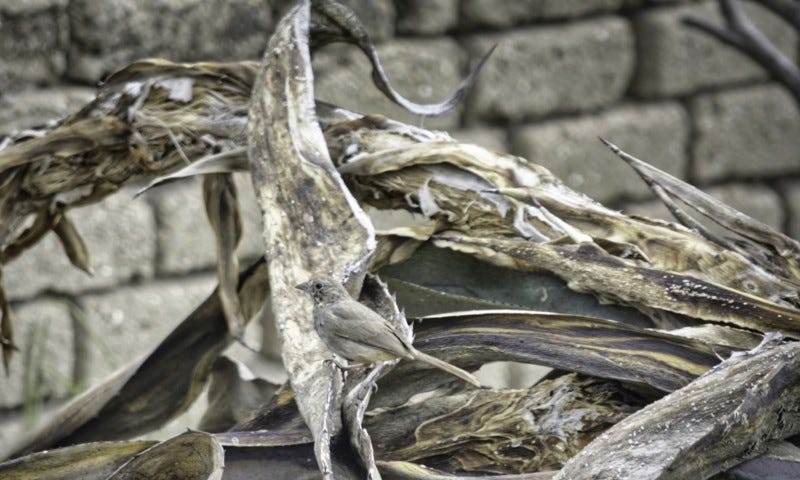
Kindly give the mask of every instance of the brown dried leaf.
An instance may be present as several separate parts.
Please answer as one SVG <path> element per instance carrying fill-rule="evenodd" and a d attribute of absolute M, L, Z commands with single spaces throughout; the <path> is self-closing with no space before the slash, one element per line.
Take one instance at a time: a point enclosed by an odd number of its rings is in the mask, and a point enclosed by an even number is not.
<path fill-rule="evenodd" d="M 4 370 L 7 376 L 10 372 L 9 367 L 12 356 L 17 347 L 14 341 L 14 330 L 13 332 L 14 317 L 12 309 L 2 284 L 2 268 L 0 268 L 0 351 L 2 351 L 2 358 Z"/>
<path fill-rule="evenodd" d="M 217 274 L 219 285 L 218 291 L 227 322 L 230 335 L 234 338 L 241 340 L 247 320 L 244 317 L 237 292 L 239 273 L 239 263 L 236 249 L 241 239 L 242 233 L 241 216 L 237 199 L 236 187 L 231 173 L 218 173 L 203 176 L 203 191 L 204 201 L 208 218 L 215 236 L 216 246 Z"/>
<path fill-rule="evenodd" d="M 174 479 L 218 480 L 222 478 L 224 463 L 224 452 L 222 447 L 211 434 L 200 432 L 187 432 L 155 445 L 142 452 L 111 475 L 107 480 L 139 480 L 144 478 L 169 480 Z"/>
<path fill-rule="evenodd" d="M 156 441 L 140 440 L 127 442 L 98 442 L 67 447 L 32 454 L 0 464 L 0 477 L 9 480 L 105 480 L 116 470 L 136 455 L 157 443 Z"/>
<path fill-rule="evenodd" d="M 90 275 L 94 274 L 90 259 L 89 253 L 84 241 L 77 229 L 65 210 L 62 209 L 57 215 L 55 223 L 53 227 L 53 231 L 57 236 L 71 264 Z"/>

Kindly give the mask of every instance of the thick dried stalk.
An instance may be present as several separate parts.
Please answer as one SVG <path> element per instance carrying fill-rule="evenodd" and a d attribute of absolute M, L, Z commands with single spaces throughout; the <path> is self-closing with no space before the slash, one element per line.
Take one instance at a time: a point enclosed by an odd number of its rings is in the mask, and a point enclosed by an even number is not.
<path fill-rule="evenodd" d="M 616 425 L 595 440 L 569 461 L 556 478 L 566 480 L 597 479 L 660 479 L 704 479 L 763 452 L 772 440 L 785 438 L 800 433 L 800 343 L 792 342 L 782 345 L 760 346 L 750 352 L 734 356 L 686 387 L 642 409 Z"/>
<path fill-rule="evenodd" d="M 266 254 L 269 259 L 272 308 L 282 336 L 282 356 L 294 389 L 298 394 L 300 409 L 315 438 L 315 449 L 320 468 L 327 479 L 333 475 L 333 460 L 330 454 L 330 437 L 340 430 L 341 380 L 324 367 L 323 361 L 330 355 L 313 329 L 311 303 L 294 286 L 314 277 L 329 275 L 342 280 L 349 276 L 355 277 L 354 287 L 358 289 L 368 257 L 375 247 L 374 231 L 370 222 L 347 189 L 332 164 L 314 111 L 313 82 L 308 45 L 310 5 L 305 1 L 283 19 L 270 40 L 254 89 L 248 124 L 249 154 L 254 182 L 263 217 Z"/>

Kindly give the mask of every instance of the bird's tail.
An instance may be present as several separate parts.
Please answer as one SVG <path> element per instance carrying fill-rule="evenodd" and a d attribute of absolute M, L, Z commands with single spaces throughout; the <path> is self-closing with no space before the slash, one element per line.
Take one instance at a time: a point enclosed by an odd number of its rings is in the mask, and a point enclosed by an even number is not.
<path fill-rule="evenodd" d="M 412 349 L 412 354 L 416 360 L 423 362 L 451 374 L 479 388 L 483 385 L 470 373 L 442 360 L 419 351 L 420 350 Z"/>

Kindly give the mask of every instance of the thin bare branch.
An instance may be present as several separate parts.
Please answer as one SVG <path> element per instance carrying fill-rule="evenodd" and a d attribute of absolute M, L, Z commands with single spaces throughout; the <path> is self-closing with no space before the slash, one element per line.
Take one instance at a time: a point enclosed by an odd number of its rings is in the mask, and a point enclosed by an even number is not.
<path fill-rule="evenodd" d="M 698 29 L 739 50 L 751 58 L 771 74 L 774 78 L 785 86 L 800 105 L 800 68 L 794 63 L 757 29 L 743 12 L 739 3 L 734 0 L 719 0 L 720 8 L 726 23 L 724 27 L 714 24 L 706 19 L 695 16 L 688 16 L 683 19 L 683 23 L 694 28 Z M 776 9 L 779 2 L 774 2 Z M 800 22 L 800 18 L 793 20 Z"/>

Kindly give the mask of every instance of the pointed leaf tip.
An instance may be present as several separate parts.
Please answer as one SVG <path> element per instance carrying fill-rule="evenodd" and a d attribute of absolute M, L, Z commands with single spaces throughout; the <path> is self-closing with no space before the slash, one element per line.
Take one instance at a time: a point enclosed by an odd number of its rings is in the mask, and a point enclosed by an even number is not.
<path fill-rule="evenodd" d="M 611 149 L 613 153 L 618 154 L 621 150 L 617 145 L 602 137 L 598 136 L 598 139 L 605 145 Z"/>

